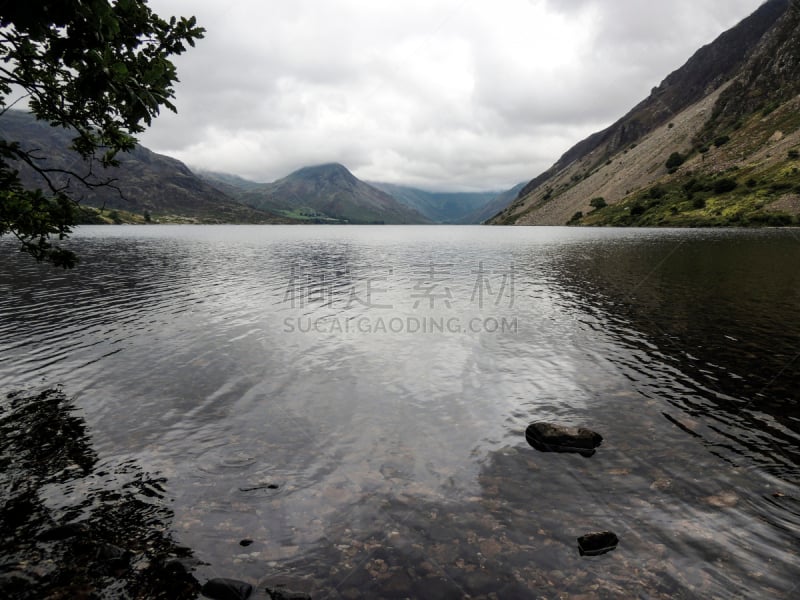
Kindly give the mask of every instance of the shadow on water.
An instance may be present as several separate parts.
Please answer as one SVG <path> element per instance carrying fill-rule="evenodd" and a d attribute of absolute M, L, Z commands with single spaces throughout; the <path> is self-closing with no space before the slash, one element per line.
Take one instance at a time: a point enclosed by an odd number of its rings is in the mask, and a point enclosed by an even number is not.
<path fill-rule="evenodd" d="M 316 548 L 280 564 L 268 581 L 284 581 L 323 597 L 415 597 L 426 598 L 558 596 L 565 593 L 602 597 L 693 598 L 727 596 L 734 590 L 746 597 L 793 597 L 800 574 L 797 565 L 800 512 L 797 493 L 800 458 L 800 412 L 796 390 L 800 388 L 800 270 L 800 242 L 788 236 L 765 232 L 739 233 L 735 244 L 722 232 L 684 244 L 685 233 L 673 239 L 659 235 L 650 242 L 576 245 L 558 253 L 548 274 L 563 300 L 581 308 L 580 333 L 608 360 L 653 412 L 654 423 L 646 423 L 646 410 L 636 419 L 626 419 L 617 403 L 596 417 L 618 414 L 617 435 L 633 426 L 629 440 L 611 440 L 598 456 L 582 463 L 578 457 L 542 457 L 519 445 L 489 452 L 481 462 L 480 491 L 471 497 L 417 497 L 410 493 L 358 495 L 346 511 L 326 520 L 328 529 Z M 620 548 L 602 557 L 580 558 L 574 539 L 602 527 L 620 533 Z M 654 435 L 645 446 L 647 429 Z"/>
<path fill-rule="evenodd" d="M 92 447 L 82 418 L 74 414 L 74 407 L 59 389 L 48 389 L 39 393 L 12 392 L 0 400 L 0 577 L 0 595 L 4 598 L 59 598 L 108 597 L 181 599 L 196 597 L 199 585 L 190 572 L 194 561 L 191 550 L 180 546 L 170 537 L 169 529 L 172 513 L 164 496 L 165 479 L 151 476 L 132 462 L 100 461 Z"/>
<path fill-rule="evenodd" d="M 664 417 L 688 434 L 703 439 L 709 450 L 736 464 L 743 457 L 785 481 L 796 483 L 800 478 L 800 399 L 797 394 L 800 384 L 800 276 L 800 240 L 781 232 L 754 231 L 745 236 L 738 231 L 735 244 L 722 231 L 693 240 L 658 238 L 649 243 L 596 245 L 558 256 L 555 276 L 561 288 L 577 296 L 590 315 L 581 325 L 588 336 L 600 331 L 631 350 L 629 355 L 609 352 L 608 356 L 644 396 L 666 400 Z"/>

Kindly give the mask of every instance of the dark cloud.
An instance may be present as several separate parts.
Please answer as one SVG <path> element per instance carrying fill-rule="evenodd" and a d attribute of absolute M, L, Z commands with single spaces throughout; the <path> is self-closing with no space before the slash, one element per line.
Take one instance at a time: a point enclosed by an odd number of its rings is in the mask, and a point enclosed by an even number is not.
<path fill-rule="evenodd" d="M 361 178 L 413 184 L 434 189 L 500 189 L 533 177 L 554 162 L 570 145 L 621 116 L 696 50 L 757 8 L 759 0 L 680 0 L 664 3 L 644 3 L 631 0 L 509 0 L 493 4 L 467 0 L 410 0 L 404 3 L 360 0 L 269 2 L 240 0 L 236 2 L 151 0 L 150 5 L 162 16 L 193 13 L 208 31 L 206 38 L 177 61 L 181 82 L 177 88 L 179 115 L 164 114 L 142 138 L 144 144 L 198 167 L 228 171 L 262 181 L 274 180 L 301 166 L 330 161 L 343 162 Z"/>

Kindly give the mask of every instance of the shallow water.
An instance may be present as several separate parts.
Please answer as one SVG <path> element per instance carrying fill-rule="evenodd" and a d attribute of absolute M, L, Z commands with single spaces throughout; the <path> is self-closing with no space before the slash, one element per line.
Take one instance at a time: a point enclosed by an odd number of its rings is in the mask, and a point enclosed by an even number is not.
<path fill-rule="evenodd" d="M 800 345 L 800 234 L 795 230 L 648 230 L 450 227 L 119 226 L 81 228 L 73 238 L 83 262 L 74 272 L 56 271 L 4 250 L 0 275 L 0 392 L 60 386 L 77 407 L 100 463 L 132 464 L 160 482 L 173 516 L 165 526 L 174 540 L 194 551 L 196 578 L 232 577 L 261 585 L 281 580 L 316 597 L 489 597 L 721 597 L 794 597 L 800 577 Z M 524 441 L 525 426 L 540 419 L 590 427 L 602 433 L 604 442 L 592 458 L 537 452 Z M 75 485 L 55 482 L 38 492 L 56 523 L 77 519 Z M 612 530 L 620 537 L 618 549 L 598 557 L 580 557 L 576 537 L 595 530 Z"/>

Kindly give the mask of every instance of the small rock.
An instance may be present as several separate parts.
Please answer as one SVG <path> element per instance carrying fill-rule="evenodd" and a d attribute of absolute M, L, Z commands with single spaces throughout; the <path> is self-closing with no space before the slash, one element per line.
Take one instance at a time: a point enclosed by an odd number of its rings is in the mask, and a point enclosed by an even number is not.
<path fill-rule="evenodd" d="M 581 556 L 587 555 L 592 556 L 600 555 L 615 549 L 619 542 L 618 538 L 614 533 L 607 531 L 595 532 L 586 534 L 578 538 L 579 551 Z"/>
<path fill-rule="evenodd" d="M 703 498 L 705 502 L 710 505 L 717 508 L 729 508 L 735 506 L 739 500 L 738 496 L 733 491 L 728 491 Z"/>
<path fill-rule="evenodd" d="M 181 560 L 173 559 L 162 565 L 158 563 L 151 563 L 149 572 L 146 574 L 139 569 L 138 574 L 149 579 L 156 578 L 161 582 L 160 586 L 163 598 L 197 598 L 201 587 L 199 583 L 191 573 L 191 567 L 187 567 Z"/>
<path fill-rule="evenodd" d="M 242 546 L 245 547 L 249 546 L 253 544 L 253 540 L 251 539 L 243 539 L 238 543 Z"/>
<path fill-rule="evenodd" d="M 36 537 L 41 541 L 58 541 L 67 539 L 71 537 L 86 535 L 90 529 L 82 523 L 67 523 L 67 524 L 56 526 L 41 533 Z"/>
<path fill-rule="evenodd" d="M 210 580 L 203 585 L 201 592 L 204 596 L 213 600 L 247 600 L 252 593 L 253 589 L 251 584 L 233 579 L 223 578 L 215 578 Z"/>
<path fill-rule="evenodd" d="M 586 458 L 595 454 L 595 448 L 601 444 L 603 439 L 601 435 L 589 429 L 569 427 L 543 422 L 538 422 L 528 426 L 525 433 L 526 439 L 531 446 L 543 452 L 566 452 L 579 453 Z"/>
<path fill-rule="evenodd" d="M 280 485 L 273 483 L 263 483 L 252 486 L 239 487 L 240 492 L 249 492 L 266 489 L 271 490 L 275 490 L 279 489 Z"/>
<path fill-rule="evenodd" d="M 671 488 L 672 484 L 671 480 L 666 478 L 659 478 L 654 480 L 650 487 L 651 490 L 665 491 Z"/>
<path fill-rule="evenodd" d="M 109 543 L 105 543 L 101 542 L 96 545 L 92 553 L 92 559 L 95 567 L 101 572 L 107 575 L 118 576 L 125 572 L 129 567 L 133 555 L 128 550 Z"/>
<path fill-rule="evenodd" d="M 274 588 L 265 588 L 271 600 L 312 600 L 310 595 L 303 592 L 290 590 L 280 585 Z"/>

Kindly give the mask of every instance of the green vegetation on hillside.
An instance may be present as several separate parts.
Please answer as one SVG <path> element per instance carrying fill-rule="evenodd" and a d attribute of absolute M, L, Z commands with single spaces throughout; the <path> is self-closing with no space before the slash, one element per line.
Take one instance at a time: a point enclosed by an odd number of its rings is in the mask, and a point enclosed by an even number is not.
<path fill-rule="evenodd" d="M 110 225 L 133 224 L 213 224 L 230 223 L 231 221 L 214 217 L 213 215 L 204 217 L 169 213 L 151 213 L 147 211 L 140 213 L 114 208 L 99 208 L 81 205 L 76 218 L 76 225 Z"/>
<path fill-rule="evenodd" d="M 275 213 L 292 220 L 304 223 L 325 224 L 340 224 L 347 223 L 347 219 L 341 219 L 330 217 L 312 208 L 306 207 L 300 207 L 292 209 L 281 209 L 275 210 Z"/>
<path fill-rule="evenodd" d="M 755 169 L 733 167 L 725 172 L 714 175 L 688 173 L 638 191 L 620 202 L 595 210 L 581 218 L 571 220 L 569 224 L 625 226 L 777 226 L 800 225 L 800 219 L 773 203 L 800 203 L 800 161 L 790 159 L 765 171 L 754 173 Z"/>
<path fill-rule="evenodd" d="M 617 203 L 596 209 L 585 215 L 570 219 L 569 224 L 627 226 L 775 226 L 800 225 L 800 146 L 773 148 L 772 145 L 800 129 L 800 115 L 795 100 L 771 108 L 767 114 L 762 110 L 741 119 L 729 129 L 715 136 L 712 152 L 703 143 L 696 144 L 679 165 L 676 151 L 670 158 L 667 175 L 650 186 L 634 191 Z M 684 164 L 692 158 L 696 159 L 689 165 Z"/>

